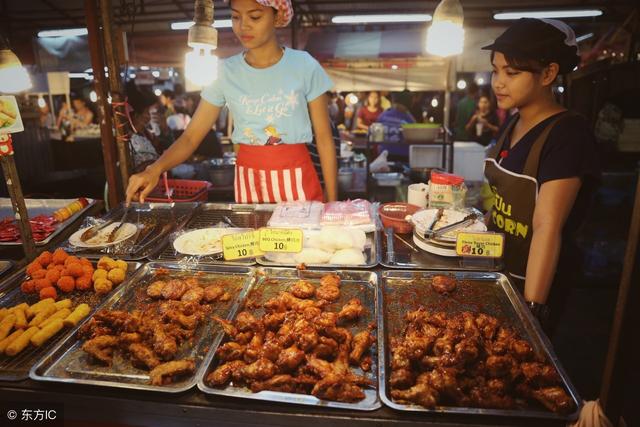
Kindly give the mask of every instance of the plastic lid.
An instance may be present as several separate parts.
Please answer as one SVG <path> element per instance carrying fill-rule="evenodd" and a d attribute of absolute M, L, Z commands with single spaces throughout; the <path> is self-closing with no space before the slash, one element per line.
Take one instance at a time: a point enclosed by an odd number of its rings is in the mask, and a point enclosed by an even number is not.
<path fill-rule="evenodd" d="M 458 186 L 464 183 L 464 178 L 457 175 L 444 172 L 440 172 L 432 171 L 431 173 L 430 182 L 436 184 L 453 185 Z"/>

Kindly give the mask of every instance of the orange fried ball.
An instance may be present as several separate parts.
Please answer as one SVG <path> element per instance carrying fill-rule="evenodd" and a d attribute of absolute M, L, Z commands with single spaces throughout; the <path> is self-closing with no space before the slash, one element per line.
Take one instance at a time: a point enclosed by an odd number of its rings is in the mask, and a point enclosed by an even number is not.
<path fill-rule="evenodd" d="M 94 272 L 94 268 L 90 265 L 82 265 L 83 272 L 83 276 L 92 276 Z"/>
<path fill-rule="evenodd" d="M 55 301 L 57 298 L 57 293 L 54 287 L 53 288 L 52 286 L 41 289 L 39 293 L 39 296 L 41 300 L 49 298 L 53 298 Z"/>
<path fill-rule="evenodd" d="M 48 251 L 44 251 L 38 256 L 37 261 L 45 268 L 52 263 L 53 257 L 53 255 Z"/>
<path fill-rule="evenodd" d="M 46 278 L 47 279 L 52 283 L 57 283 L 57 282 L 61 276 L 60 271 L 59 271 L 56 269 L 52 269 L 47 271 Z"/>
<path fill-rule="evenodd" d="M 73 256 L 69 256 L 65 259 L 64 263 L 65 267 L 68 267 L 70 264 L 75 263 L 79 263 L 80 261 L 77 257 Z"/>
<path fill-rule="evenodd" d="M 83 266 L 87 265 L 85 266 L 93 267 L 91 261 L 86 258 L 80 258 L 80 262 Z"/>
<path fill-rule="evenodd" d="M 54 264 L 58 265 L 62 265 L 69 256 L 63 249 L 59 248 L 54 251 L 52 260 Z"/>
<path fill-rule="evenodd" d="M 67 270 L 69 275 L 75 278 L 81 277 L 84 273 L 82 265 L 78 262 L 73 262 L 75 263 L 70 263 L 66 265 Z"/>
<path fill-rule="evenodd" d="M 29 275 L 32 275 L 35 271 L 42 270 L 43 268 L 41 264 L 37 261 L 34 261 L 28 265 L 26 269 L 26 273 Z"/>
<path fill-rule="evenodd" d="M 69 276 L 63 276 L 57 281 L 57 285 L 59 289 L 63 292 L 72 292 L 75 288 L 75 281 L 73 277 Z"/>
<path fill-rule="evenodd" d="M 28 280 L 30 281 L 26 281 L 21 284 L 21 289 L 23 293 L 28 293 L 26 294 L 34 293 L 36 292 L 35 285 L 35 280 Z"/>
<path fill-rule="evenodd" d="M 39 291 L 44 288 L 53 286 L 52 285 L 52 284 L 48 279 L 44 278 L 42 279 L 38 279 L 34 280 L 35 284 L 35 288 L 38 292 Z"/>
<path fill-rule="evenodd" d="M 91 276 L 83 276 L 81 277 L 76 279 L 75 284 L 76 288 L 79 290 L 87 290 L 91 289 L 92 283 L 92 281 Z"/>
<path fill-rule="evenodd" d="M 47 270 L 42 269 L 32 272 L 31 275 L 32 279 L 41 279 L 45 278 L 46 274 L 47 274 Z"/>

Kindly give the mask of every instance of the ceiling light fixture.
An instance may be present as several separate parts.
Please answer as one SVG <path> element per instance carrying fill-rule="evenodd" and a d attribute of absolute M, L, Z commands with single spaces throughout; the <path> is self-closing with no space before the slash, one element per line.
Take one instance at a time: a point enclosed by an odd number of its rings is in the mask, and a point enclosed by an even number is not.
<path fill-rule="evenodd" d="M 89 34 L 87 28 L 68 28 L 70 29 L 65 29 L 47 30 L 39 31 L 37 35 L 39 38 L 62 37 L 80 36 Z"/>
<path fill-rule="evenodd" d="M 595 17 L 603 15 L 603 11 L 599 9 L 577 9 L 575 10 L 551 10 L 529 11 L 515 11 L 495 13 L 493 17 L 496 20 L 516 20 L 522 18 L 539 18 L 537 19 L 550 18 L 560 19 L 563 18 L 576 18 Z"/>
<path fill-rule="evenodd" d="M 9 93 L 19 93 L 32 87 L 32 83 L 29 74 L 19 59 L 10 48 L 9 45 L 8 40 L 1 36 L 0 37 L 0 92 Z"/>
<path fill-rule="evenodd" d="M 443 57 L 453 56 L 462 53 L 464 42 L 464 31 L 463 22 L 464 18 L 462 6 L 458 0 L 442 0 L 436 8 L 433 17 L 433 22 L 427 31 L 426 51 L 431 54 Z"/>
<path fill-rule="evenodd" d="M 195 23 L 192 21 L 180 21 L 171 23 L 171 29 L 177 31 L 190 29 Z M 232 28 L 232 23 L 231 19 L 220 19 L 222 20 L 217 20 L 212 24 L 214 28 Z"/>
<path fill-rule="evenodd" d="M 218 38 L 217 31 L 214 27 L 214 7 L 213 0 L 196 0 L 194 8 L 195 12 L 194 21 L 194 25 L 189 28 L 188 37 L 188 46 L 194 49 L 185 55 L 185 77 L 194 84 L 200 86 L 207 86 L 217 79 L 217 75 L 218 59 L 213 52 L 217 47 L 217 42 Z"/>
<path fill-rule="evenodd" d="M 337 24 L 356 24 L 379 23 L 397 23 L 420 22 L 428 22 L 432 20 L 432 16 L 429 14 L 388 14 L 386 15 L 339 15 L 332 17 L 332 23 Z"/>

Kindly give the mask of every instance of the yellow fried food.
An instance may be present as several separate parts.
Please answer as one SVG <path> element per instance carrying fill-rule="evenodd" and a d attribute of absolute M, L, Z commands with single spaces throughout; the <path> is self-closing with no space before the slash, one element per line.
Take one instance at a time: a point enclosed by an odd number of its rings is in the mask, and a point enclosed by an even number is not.
<path fill-rule="evenodd" d="M 9 344 L 11 343 L 23 333 L 25 331 L 22 329 L 17 329 L 10 335 L 4 339 L 0 341 L 0 354 L 4 353 Z"/>
<path fill-rule="evenodd" d="M 65 309 L 71 309 L 72 305 L 72 303 L 71 299 L 67 299 L 69 298 L 65 299 L 55 302 L 55 305 L 58 310 Z"/>
<path fill-rule="evenodd" d="M 42 328 L 30 338 L 31 345 L 38 347 L 45 343 L 49 339 L 63 328 L 63 319 L 55 319 Z"/>
<path fill-rule="evenodd" d="M 71 312 L 72 311 L 68 308 L 64 308 L 60 310 L 59 310 L 52 315 L 40 324 L 39 326 L 41 329 L 43 328 L 50 323 L 56 320 L 57 319 L 64 320 Z"/>
<path fill-rule="evenodd" d="M 16 329 L 20 329 L 28 327 L 27 326 L 27 320 L 24 309 L 17 309 L 12 313 L 15 315 L 16 319 L 14 326 Z"/>
<path fill-rule="evenodd" d="M 123 282 L 125 278 L 125 271 L 120 269 L 121 268 L 114 268 L 108 272 L 108 276 L 107 279 L 117 286 Z"/>
<path fill-rule="evenodd" d="M 105 294 L 109 293 L 112 289 L 113 288 L 113 284 L 110 280 L 106 279 L 99 279 L 94 282 L 94 291 L 98 294 Z"/>
<path fill-rule="evenodd" d="M 29 307 L 30 306 L 26 303 L 21 303 L 21 304 L 11 307 L 8 310 L 8 314 L 15 312 L 17 310 L 21 310 L 26 311 Z"/>
<path fill-rule="evenodd" d="M 116 265 L 115 261 L 111 258 L 106 256 L 102 256 L 99 260 L 97 264 L 98 269 L 102 269 L 108 271 L 115 267 Z"/>
<path fill-rule="evenodd" d="M 108 273 L 108 271 L 100 268 L 95 270 L 92 276 L 92 279 L 94 282 L 99 279 L 107 279 Z"/>
<path fill-rule="evenodd" d="M 90 307 L 86 304 L 81 304 L 76 307 L 72 313 L 67 316 L 64 320 L 64 326 L 71 327 L 75 326 L 85 317 L 90 313 Z"/>
<path fill-rule="evenodd" d="M 52 315 L 57 311 L 55 305 L 56 304 L 49 304 L 42 308 L 33 318 L 29 323 L 30 327 L 34 326 L 38 326 L 45 320 Z"/>
<path fill-rule="evenodd" d="M 55 300 L 52 298 L 46 298 L 34 304 L 25 310 L 25 314 L 26 314 L 28 318 L 30 318 L 34 316 L 41 310 L 45 307 L 49 305 L 55 305 Z"/>
<path fill-rule="evenodd" d="M 39 330 L 39 327 L 33 326 L 28 329 L 9 344 L 4 352 L 9 356 L 14 356 L 24 350 L 29 343 L 32 336 L 36 334 Z"/>
<path fill-rule="evenodd" d="M 16 320 L 16 316 L 13 314 L 9 314 L 9 315 L 5 317 L 1 322 L 0 320 L 0 340 L 1 340 L 7 337 L 15 324 Z"/>
<path fill-rule="evenodd" d="M 9 309 L 5 308 L 0 308 L 0 321 L 6 317 L 9 313 Z"/>
<path fill-rule="evenodd" d="M 128 269 L 128 265 L 126 261 L 120 260 L 116 260 L 115 263 L 115 268 L 117 268 L 125 272 L 125 274 Z"/>

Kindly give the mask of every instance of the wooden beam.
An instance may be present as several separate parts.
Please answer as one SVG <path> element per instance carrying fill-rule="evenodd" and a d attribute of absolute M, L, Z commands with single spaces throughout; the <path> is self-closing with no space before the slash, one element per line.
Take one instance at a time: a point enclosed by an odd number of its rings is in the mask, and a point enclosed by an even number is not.
<path fill-rule="evenodd" d="M 177 0 L 173 0 L 173 4 L 184 14 L 187 19 L 192 19 L 192 18 L 185 7 L 180 3 Z"/>

